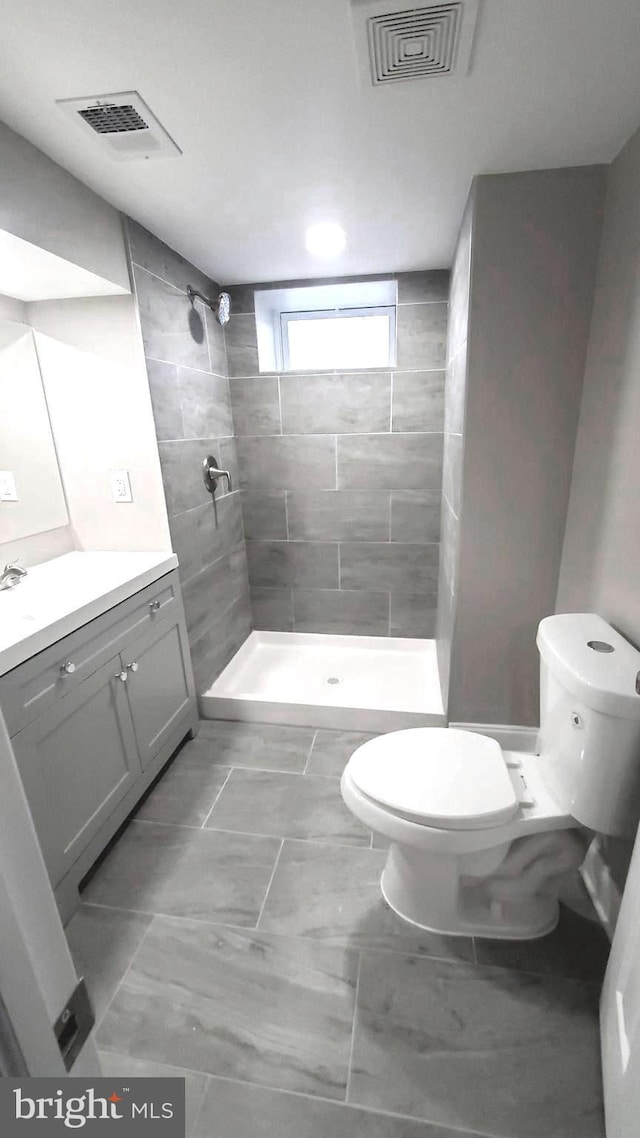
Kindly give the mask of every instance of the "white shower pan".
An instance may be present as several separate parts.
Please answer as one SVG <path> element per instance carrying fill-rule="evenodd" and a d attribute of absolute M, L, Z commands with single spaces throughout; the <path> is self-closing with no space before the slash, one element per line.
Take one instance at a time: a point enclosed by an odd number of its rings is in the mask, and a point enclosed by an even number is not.
<path fill-rule="evenodd" d="M 380 732 L 420 726 L 445 726 L 446 720 L 441 696 L 435 640 L 254 631 L 210 688 L 199 697 L 202 717 Z"/>

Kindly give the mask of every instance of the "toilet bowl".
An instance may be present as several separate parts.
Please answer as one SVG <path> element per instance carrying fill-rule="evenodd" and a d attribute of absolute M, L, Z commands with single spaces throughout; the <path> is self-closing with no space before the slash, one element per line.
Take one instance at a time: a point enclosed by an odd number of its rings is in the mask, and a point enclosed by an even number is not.
<path fill-rule="evenodd" d="M 371 829 L 391 840 L 388 858 L 380 883 L 387 904 L 405 920 L 421 928 L 440 933 L 514 939 L 540 937 L 554 928 L 558 918 L 558 880 L 584 860 L 585 840 L 572 816 L 566 813 L 546 789 L 537 768 L 537 756 L 504 751 L 494 739 L 473 732 L 439 728 L 418 728 L 387 734 L 367 742 L 356 751 L 345 768 L 341 784 L 342 798 L 353 813 Z"/>
<path fill-rule="evenodd" d="M 421 728 L 391 733 L 367 742 L 352 755 L 341 778 L 343 801 L 362 822 L 391 841 L 381 883 L 383 897 L 397 914 L 414 925 L 440 933 L 523 940 L 549 933 L 558 920 L 558 894 L 567 874 L 579 868 L 593 832 L 633 839 L 640 819 L 640 652 L 595 613 L 551 615 L 540 622 L 536 641 L 540 654 L 540 710 L 539 755 L 503 750 L 491 735 L 449 728 Z"/>

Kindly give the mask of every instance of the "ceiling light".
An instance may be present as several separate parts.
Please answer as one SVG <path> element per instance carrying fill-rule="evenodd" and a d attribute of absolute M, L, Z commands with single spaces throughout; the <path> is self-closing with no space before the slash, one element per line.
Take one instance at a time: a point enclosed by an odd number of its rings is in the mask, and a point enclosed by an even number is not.
<path fill-rule="evenodd" d="M 307 250 L 315 256 L 322 257 L 333 257 L 339 255 L 344 249 L 346 245 L 346 236 L 342 228 L 335 223 L 326 222 L 315 224 L 309 227 L 306 234 L 305 243 Z"/>

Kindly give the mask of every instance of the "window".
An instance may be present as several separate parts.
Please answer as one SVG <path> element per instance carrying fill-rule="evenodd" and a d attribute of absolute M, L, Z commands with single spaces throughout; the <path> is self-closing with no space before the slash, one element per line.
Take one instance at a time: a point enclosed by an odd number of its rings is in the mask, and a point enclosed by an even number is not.
<path fill-rule="evenodd" d="M 284 370 L 297 371 L 324 368 L 328 370 L 389 367 L 393 356 L 395 333 L 395 307 L 358 309 L 324 310 L 312 312 L 289 312 L 281 314 L 282 357 Z"/>
<path fill-rule="evenodd" d="M 395 362 L 396 316 L 396 281 L 365 281 L 360 283 L 350 283 L 255 291 L 255 302 L 260 371 L 348 370 L 391 367 Z"/>

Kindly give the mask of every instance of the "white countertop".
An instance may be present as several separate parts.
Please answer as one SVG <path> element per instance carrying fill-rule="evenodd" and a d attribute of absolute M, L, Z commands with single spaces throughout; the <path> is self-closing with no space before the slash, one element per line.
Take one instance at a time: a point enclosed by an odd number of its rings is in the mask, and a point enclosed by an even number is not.
<path fill-rule="evenodd" d="M 109 552 L 72 552 L 28 569 L 28 576 L 14 587 L 0 591 L 0 676 L 24 661 L 108 610 L 178 566 L 177 555 L 170 553 Z"/>

